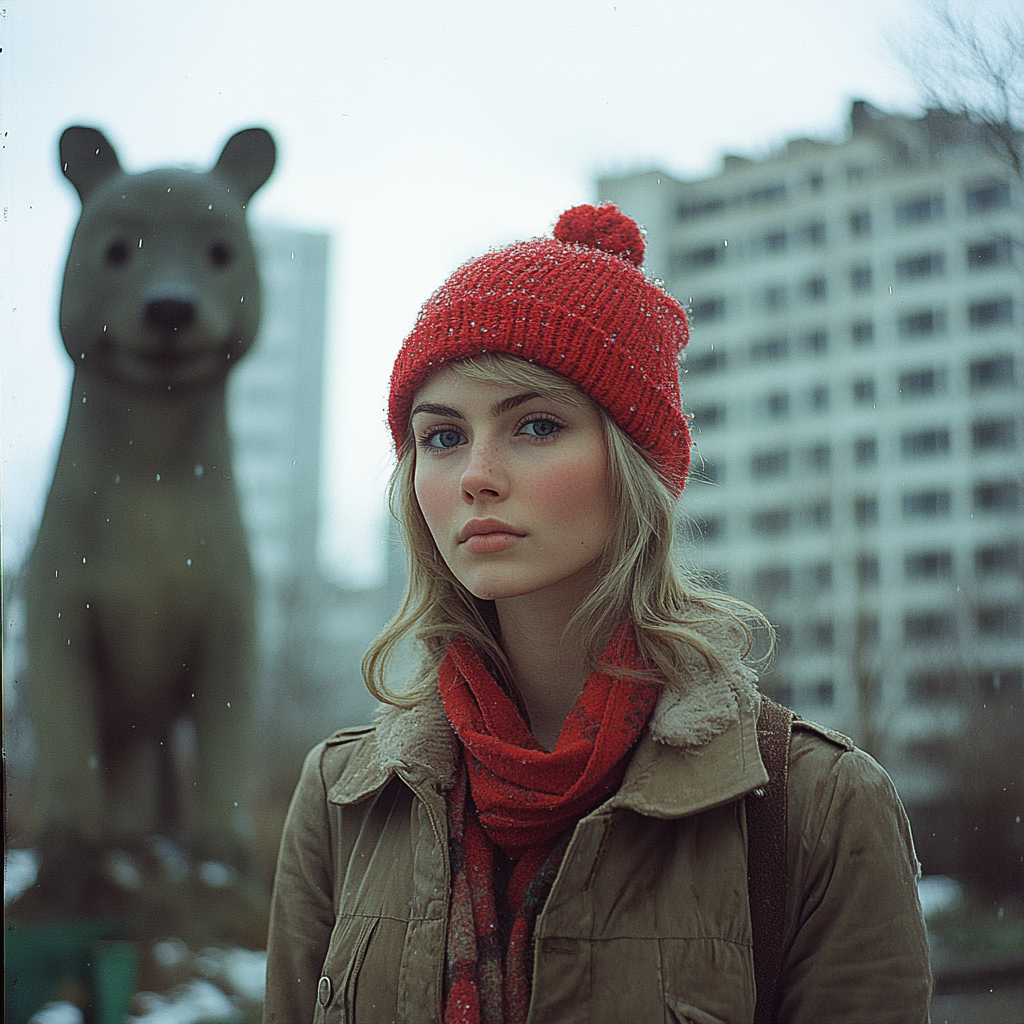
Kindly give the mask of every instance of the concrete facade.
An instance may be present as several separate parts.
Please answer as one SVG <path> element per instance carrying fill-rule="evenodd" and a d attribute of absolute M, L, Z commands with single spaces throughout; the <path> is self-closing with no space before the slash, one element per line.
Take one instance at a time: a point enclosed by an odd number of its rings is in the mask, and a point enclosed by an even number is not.
<path fill-rule="evenodd" d="M 327 234 L 283 226 L 256 225 L 252 231 L 259 255 L 263 293 L 263 313 L 258 343 L 229 380 L 229 417 L 235 448 L 235 471 L 258 587 L 262 688 L 262 736 L 277 752 L 264 782 L 274 797 L 287 801 L 306 750 L 336 728 L 369 721 L 376 703 L 363 686 L 359 664 L 367 646 L 393 612 L 404 570 L 401 557 L 389 558 L 387 579 L 375 588 L 351 591 L 324 578 L 317 555 L 321 516 L 322 430 L 330 239 Z"/>
<path fill-rule="evenodd" d="M 763 161 L 727 156 L 719 175 L 686 183 L 657 171 L 598 182 L 599 199 L 613 201 L 647 228 L 647 269 L 692 310 L 692 337 L 683 365 L 683 404 L 693 412 L 694 470 L 681 504 L 695 541 L 687 551 L 730 592 L 761 607 L 778 626 L 780 650 L 764 687 L 804 715 L 846 731 L 886 761 L 909 803 L 927 804 L 943 795 L 949 739 L 963 726 L 965 700 L 1020 706 L 1024 646 L 1024 186 L 973 127 L 941 111 L 910 119 L 854 102 L 848 138 L 836 144 L 797 139 Z"/>
<path fill-rule="evenodd" d="M 229 416 L 235 448 L 234 463 L 254 566 L 259 578 L 267 579 L 315 570 L 319 521 L 322 401 L 329 236 L 288 227 L 255 226 L 253 230 L 262 280 L 262 320 L 257 344 L 231 377 L 229 387 Z"/>

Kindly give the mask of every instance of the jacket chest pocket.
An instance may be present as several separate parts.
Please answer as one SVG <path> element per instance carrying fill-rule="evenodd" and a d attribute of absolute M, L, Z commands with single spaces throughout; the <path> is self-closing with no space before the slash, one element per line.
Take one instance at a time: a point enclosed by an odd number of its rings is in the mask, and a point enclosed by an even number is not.
<path fill-rule="evenodd" d="M 329 1023 L 350 1024 L 355 1021 L 357 987 L 360 973 L 369 948 L 380 922 L 376 917 L 341 919 L 336 923 L 317 990 L 317 1003 L 313 1024 Z"/>

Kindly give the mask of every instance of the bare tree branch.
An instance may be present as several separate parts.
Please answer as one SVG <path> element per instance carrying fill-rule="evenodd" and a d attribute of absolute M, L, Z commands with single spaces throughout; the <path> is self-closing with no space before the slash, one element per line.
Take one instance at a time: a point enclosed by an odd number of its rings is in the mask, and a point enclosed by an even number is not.
<path fill-rule="evenodd" d="M 955 13 L 944 0 L 933 0 L 924 6 L 925 28 L 914 33 L 912 40 L 895 42 L 892 47 L 897 58 L 917 85 L 926 104 L 962 116 L 982 129 L 987 142 L 1013 169 L 1017 175 L 1024 176 L 1024 13 L 997 13 L 983 7 L 975 8 L 968 14 Z"/>

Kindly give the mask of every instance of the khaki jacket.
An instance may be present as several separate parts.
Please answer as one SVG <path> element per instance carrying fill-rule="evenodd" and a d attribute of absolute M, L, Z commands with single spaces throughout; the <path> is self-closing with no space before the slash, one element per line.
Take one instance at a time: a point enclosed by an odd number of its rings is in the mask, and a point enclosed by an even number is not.
<path fill-rule="evenodd" d="M 529 1023 L 672 1022 L 751 1024 L 756 1001 L 747 892 L 745 794 L 767 782 L 755 735 L 760 696 L 738 659 L 684 696 L 664 690 L 617 793 L 579 821 L 536 928 Z M 265 1021 L 283 1024 L 344 1021 L 431 1024 L 440 1020 L 450 885 L 446 799 L 459 757 L 457 741 L 437 697 L 408 710 L 385 707 L 373 727 L 338 731 L 307 757 L 284 830 L 270 924 Z M 920 1024 L 927 1020 L 931 982 L 924 926 L 915 887 L 919 872 L 907 819 L 891 781 L 875 761 L 838 733 L 798 722 L 792 738 L 788 795 L 788 901 L 778 1020 L 787 1024 Z"/>

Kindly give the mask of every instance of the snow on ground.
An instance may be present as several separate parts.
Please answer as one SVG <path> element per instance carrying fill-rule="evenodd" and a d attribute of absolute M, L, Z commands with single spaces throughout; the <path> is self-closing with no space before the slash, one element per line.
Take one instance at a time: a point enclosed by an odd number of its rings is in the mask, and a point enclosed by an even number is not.
<path fill-rule="evenodd" d="M 39 866 L 39 859 L 34 850 L 10 849 L 6 851 L 4 870 L 4 905 L 8 906 L 18 899 L 35 881 Z"/>
<path fill-rule="evenodd" d="M 928 919 L 937 913 L 954 908 L 963 898 L 963 886 L 954 879 L 947 876 L 935 875 L 922 877 L 918 884 L 918 891 L 924 917 Z"/>
<path fill-rule="evenodd" d="M 242 1024 L 244 1019 L 234 1002 L 214 984 L 202 979 L 194 979 L 165 995 L 153 993 L 139 993 L 136 997 L 136 1004 L 143 1011 L 138 1015 L 128 1017 L 130 1024 L 197 1024 L 201 1022 L 227 1022 Z"/>

